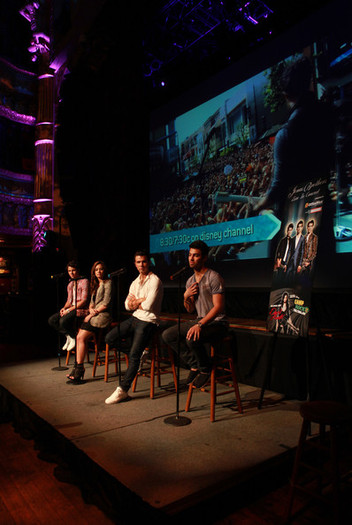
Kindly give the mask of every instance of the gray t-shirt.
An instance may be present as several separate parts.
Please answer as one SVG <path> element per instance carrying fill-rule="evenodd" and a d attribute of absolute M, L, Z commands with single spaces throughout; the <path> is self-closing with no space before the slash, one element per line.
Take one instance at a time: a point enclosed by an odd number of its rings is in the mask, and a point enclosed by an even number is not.
<path fill-rule="evenodd" d="M 213 308 L 212 296 L 215 294 L 224 294 L 225 291 L 223 278 L 218 273 L 213 270 L 208 268 L 198 284 L 199 284 L 199 293 L 195 300 L 195 306 L 198 318 L 202 318 L 206 316 L 209 311 Z M 227 322 L 225 312 L 218 315 L 212 322 Z M 186 282 L 186 289 L 190 287 L 196 280 L 194 273 Z"/>

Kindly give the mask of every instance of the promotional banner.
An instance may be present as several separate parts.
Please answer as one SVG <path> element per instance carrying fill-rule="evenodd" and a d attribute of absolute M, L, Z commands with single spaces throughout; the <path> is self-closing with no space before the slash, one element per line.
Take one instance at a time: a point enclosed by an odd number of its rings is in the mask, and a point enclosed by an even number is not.
<path fill-rule="evenodd" d="M 271 240 L 279 230 L 280 226 L 280 221 L 272 214 L 258 217 L 253 217 L 209 225 L 184 229 L 180 231 L 166 232 L 150 236 L 150 249 L 151 253 L 160 253 L 167 252 L 171 250 L 188 250 L 189 244 L 196 240 L 201 240 L 207 243 L 209 247 L 228 245 L 231 243 L 253 243 L 263 241 Z"/>
<path fill-rule="evenodd" d="M 273 263 L 273 279 L 269 302 L 269 312 L 267 322 L 268 330 L 284 334 L 305 337 L 308 333 L 312 286 L 319 240 L 319 232 L 325 194 L 327 187 L 327 179 L 320 179 L 299 184 L 289 189 L 282 222 Z"/>

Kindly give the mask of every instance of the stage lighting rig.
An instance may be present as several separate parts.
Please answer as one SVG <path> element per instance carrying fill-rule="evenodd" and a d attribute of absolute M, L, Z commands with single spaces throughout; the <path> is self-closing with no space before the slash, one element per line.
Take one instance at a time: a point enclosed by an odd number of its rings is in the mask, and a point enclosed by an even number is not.
<path fill-rule="evenodd" d="M 156 14 L 150 26 L 146 28 L 144 43 L 145 54 L 144 65 L 145 77 L 149 77 L 180 57 L 187 55 L 198 62 L 203 59 L 211 56 L 218 52 L 224 40 L 224 35 L 230 35 L 237 32 L 244 33 L 253 25 L 257 26 L 261 20 L 267 18 L 274 11 L 261 0 L 240 1 L 220 0 L 170 0 L 163 5 Z"/>

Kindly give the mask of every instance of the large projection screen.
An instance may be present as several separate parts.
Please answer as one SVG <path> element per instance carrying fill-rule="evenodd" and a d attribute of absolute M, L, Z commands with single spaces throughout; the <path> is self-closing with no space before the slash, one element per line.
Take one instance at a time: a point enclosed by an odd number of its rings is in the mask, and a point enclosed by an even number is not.
<path fill-rule="evenodd" d="M 273 172 L 273 149 L 276 133 L 289 117 L 289 109 L 279 88 L 279 78 L 284 68 L 292 61 L 303 55 L 310 59 L 313 67 L 312 89 L 317 99 L 330 101 L 336 110 L 338 122 L 335 141 L 344 142 L 344 155 L 336 158 L 335 168 L 331 173 L 331 181 L 337 193 L 334 229 L 337 255 L 352 253 L 352 181 L 349 128 L 345 123 L 352 115 L 348 102 L 352 97 L 352 32 L 338 11 L 331 8 L 306 22 L 304 32 L 298 27 L 282 39 L 282 44 L 252 55 L 224 74 L 199 88 L 199 105 L 193 89 L 192 96 L 159 111 L 156 118 L 152 118 L 150 133 L 150 251 L 161 275 L 165 277 L 186 263 L 189 243 L 196 239 L 204 240 L 210 247 L 209 261 L 222 272 L 230 286 L 270 286 L 273 250 L 282 231 L 281 219 L 272 212 L 252 214 L 252 206 L 269 188 Z M 329 32 L 314 36 L 314 28 L 320 24 L 329 26 Z M 307 37 L 310 28 L 313 36 Z"/>

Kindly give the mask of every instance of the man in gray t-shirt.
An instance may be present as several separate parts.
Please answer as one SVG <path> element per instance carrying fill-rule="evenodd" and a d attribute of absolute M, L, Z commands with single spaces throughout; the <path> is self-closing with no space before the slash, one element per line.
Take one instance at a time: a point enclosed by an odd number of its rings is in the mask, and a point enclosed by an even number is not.
<path fill-rule="evenodd" d="M 207 267 L 208 247 L 203 241 L 194 241 L 190 246 L 188 258 L 190 268 L 195 272 L 187 281 L 184 296 L 184 305 L 188 313 L 197 313 L 196 320 L 184 322 L 180 327 L 180 349 L 183 361 L 191 368 L 186 382 L 189 386 L 192 382 L 195 387 L 200 388 L 208 381 L 211 369 L 210 358 L 204 343 L 211 343 L 223 338 L 227 330 L 227 323 L 225 312 L 224 281 L 220 275 Z M 178 326 L 173 326 L 162 333 L 163 341 L 174 350 L 178 351 Z"/>

